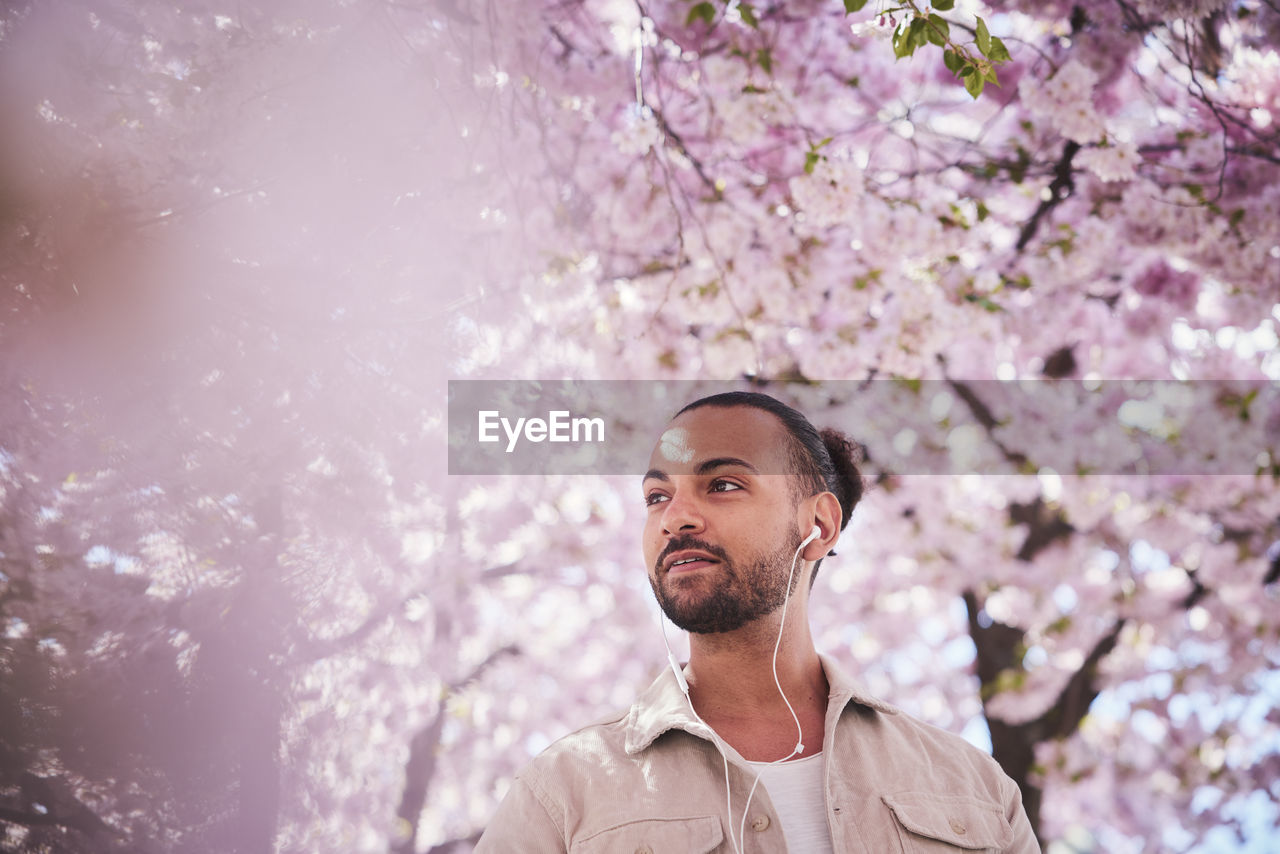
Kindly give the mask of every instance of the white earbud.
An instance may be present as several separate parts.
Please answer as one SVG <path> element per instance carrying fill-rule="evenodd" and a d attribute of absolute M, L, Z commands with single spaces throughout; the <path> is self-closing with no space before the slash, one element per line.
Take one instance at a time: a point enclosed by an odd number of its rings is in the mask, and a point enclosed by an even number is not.
<path fill-rule="evenodd" d="M 822 532 L 819 526 L 815 525 L 811 530 L 807 537 L 800 543 L 800 548 L 802 548 L 809 543 L 821 536 Z"/>

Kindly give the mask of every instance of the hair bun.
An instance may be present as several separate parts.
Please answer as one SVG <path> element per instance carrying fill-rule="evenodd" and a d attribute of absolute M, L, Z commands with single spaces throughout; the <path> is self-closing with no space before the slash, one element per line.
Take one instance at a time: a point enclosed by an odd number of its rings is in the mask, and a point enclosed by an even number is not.
<path fill-rule="evenodd" d="M 832 428 L 825 428 L 820 431 L 821 438 L 827 450 L 835 470 L 837 488 L 833 490 L 841 505 L 842 510 L 841 531 L 847 525 L 853 511 L 861 499 L 864 491 L 864 481 L 858 465 L 866 458 L 862 446 L 850 439 L 842 433 Z"/>

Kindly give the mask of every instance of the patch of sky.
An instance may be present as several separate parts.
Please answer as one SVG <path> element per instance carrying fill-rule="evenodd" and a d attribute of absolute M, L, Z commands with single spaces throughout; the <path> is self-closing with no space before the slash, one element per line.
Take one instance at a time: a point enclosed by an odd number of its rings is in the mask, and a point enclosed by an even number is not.
<path fill-rule="evenodd" d="M 929 619 L 925 619 L 919 624 L 918 631 L 919 637 L 933 648 L 940 645 L 951 635 L 949 620 L 936 617 Z"/>
<path fill-rule="evenodd" d="M 1175 669 L 1179 664 L 1180 658 L 1173 650 L 1163 646 L 1154 646 L 1148 652 L 1145 659 L 1146 666 L 1149 671 L 1161 671 Z"/>
<path fill-rule="evenodd" d="M 976 650 L 971 638 L 966 635 L 955 637 L 942 648 L 940 656 L 949 669 L 958 669 L 968 667 L 973 663 L 976 657 Z"/>
<path fill-rule="evenodd" d="M 970 719 L 961 732 L 962 737 L 971 744 L 989 754 L 993 752 L 993 747 L 989 727 L 985 718 L 979 715 Z"/>
<path fill-rule="evenodd" d="M 531 756 L 536 756 L 549 746 L 551 742 L 547 735 L 539 731 L 535 731 L 528 736 L 525 741 L 525 746 L 527 753 Z"/>
<path fill-rule="evenodd" d="M 1198 815 L 1217 806 L 1222 801 L 1224 794 L 1223 790 L 1217 786 L 1201 785 L 1193 794 L 1190 806 L 1193 815 Z"/>
<path fill-rule="evenodd" d="M 1195 836 L 1180 824 L 1176 823 L 1166 823 L 1161 832 L 1161 839 L 1164 844 L 1164 850 L 1171 851 L 1185 851 L 1195 840 Z"/>
<path fill-rule="evenodd" d="M 1139 539 L 1133 542 L 1130 547 L 1130 560 L 1135 574 L 1141 574 L 1153 570 L 1158 571 L 1166 569 L 1171 565 L 1168 554 L 1161 550 L 1155 548 L 1145 540 Z"/>
<path fill-rule="evenodd" d="M 1153 744 L 1160 744 L 1167 737 L 1169 728 L 1167 723 L 1153 712 L 1147 709 L 1136 709 L 1130 717 L 1130 724 L 1132 729 Z"/>
<path fill-rule="evenodd" d="M 83 558 L 86 564 L 93 566 L 101 566 L 113 562 L 113 554 L 108 547 L 101 545 L 95 545 L 86 552 Z"/>
<path fill-rule="evenodd" d="M 1211 666 L 1216 672 L 1224 669 L 1229 663 L 1225 656 L 1226 646 L 1225 642 L 1208 642 L 1187 638 L 1179 643 L 1176 651 L 1180 665 L 1189 668 L 1207 664 Z"/>
<path fill-rule="evenodd" d="M 1140 682 L 1147 695 L 1159 699 L 1166 699 L 1172 691 L 1173 685 L 1172 675 L 1168 672 L 1155 672 Z"/>
<path fill-rule="evenodd" d="M 1127 718 L 1131 710 L 1130 700 L 1122 696 L 1118 690 L 1102 690 L 1089 707 L 1089 715 L 1116 721 Z"/>
<path fill-rule="evenodd" d="M 37 646 L 43 651 L 58 656 L 65 656 L 67 651 L 61 642 L 54 638 L 43 638 L 37 642 Z"/>
<path fill-rule="evenodd" d="M 1215 827 L 1208 830 L 1198 844 L 1188 849 L 1187 854 L 1274 854 L 1275 850 L 1277 824 L 1280 820 L 1280 814 L 1275 803 L 1267 792 L 1259 790 L 1234 800 L 1223 807 L 1222 813 L 1239 824 L 1239 829 L 1228 826 Z"/>
<path fill-rule="evenodd" d="M 1071 586 L 1064 584 L 1060 584 L 1054 590 L 1052 594 L 1053 601 L 1058 608 L 1060 613 L 1065 615 L 1074 612 L 1078 604 L 1078 595 L 1075 590 Z"/>
<path fill-rule="evenodd" d="M 888 670 L 890 676 L 896 684 L 905 685 L 916 685 L 923 679 L 924 674 L 918 662 L 912 657 L 905 655 L 892 655 L 890 659 Z"/>

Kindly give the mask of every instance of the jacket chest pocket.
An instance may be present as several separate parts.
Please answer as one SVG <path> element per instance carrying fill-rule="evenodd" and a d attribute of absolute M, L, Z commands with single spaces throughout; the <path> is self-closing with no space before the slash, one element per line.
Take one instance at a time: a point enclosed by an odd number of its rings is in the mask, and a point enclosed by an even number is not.
<path fill-rule="evenodd" d="M 899 793 L 881 798 L 892 812 L 905 854 L 944 854 L 958 851 L 1001 852 L 1012 842 L 1013 832 L 999 804 L 973 797 L 941 795 L 930 793 Z"/>
<path fill-rule="evenodd" d="M 719 818 L 713 816 L 688 818 L 636 820 L 596 833 L 581 841 L 574 842 L 570 849 L 571 854 L 707 854 L 716 850 L 724 839 Z"/>

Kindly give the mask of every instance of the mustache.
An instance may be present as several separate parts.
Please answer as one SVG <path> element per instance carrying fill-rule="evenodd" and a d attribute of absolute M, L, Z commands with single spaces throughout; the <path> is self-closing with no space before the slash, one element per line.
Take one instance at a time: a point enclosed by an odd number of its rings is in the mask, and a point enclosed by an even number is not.
<path fill-rule="evenodd" d="M 682 536 L 670 541 L 656 559 L 654 568 L 656 572 L 660 572 L 665 561 L 673 553 L 685 550 L 696 550 L 706 552 L 724 563 L 729 563 L 727 554 L 722 548 L 690 536 Z"/>

